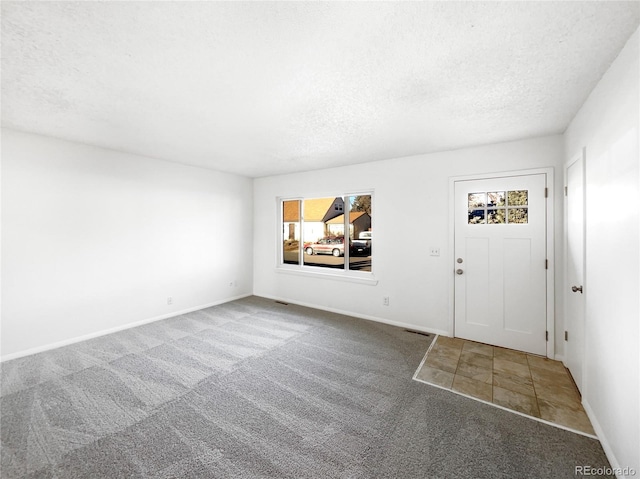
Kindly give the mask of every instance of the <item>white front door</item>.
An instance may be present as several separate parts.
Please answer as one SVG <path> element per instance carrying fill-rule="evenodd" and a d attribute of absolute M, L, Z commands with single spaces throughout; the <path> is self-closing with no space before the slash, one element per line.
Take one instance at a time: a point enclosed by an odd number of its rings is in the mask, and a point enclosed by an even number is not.
<path fill-rule="evenodd" d="M 454 331 L 456 337 L 546 356 L 546 206 L 545 201 L 546 173 L 462 181 L 454 182 L 455 206 L 455 270 Z"/>
<path fill-rule="evenodd" d="M 578 388 L 582 392 L 582 369 L 584 354 L 584 288 L 583 283 L 584 275 L 584 162 L 582 155 L 567 167 L 566 174 L 567 189 L 566 202 L 566 253 L 567 275 L 566 281 L 567 289 L 565 293 L 566 303 L 566 323 L 565 343 L 566 351 L 565 355 L 566 364 L 571 373 Z"/>

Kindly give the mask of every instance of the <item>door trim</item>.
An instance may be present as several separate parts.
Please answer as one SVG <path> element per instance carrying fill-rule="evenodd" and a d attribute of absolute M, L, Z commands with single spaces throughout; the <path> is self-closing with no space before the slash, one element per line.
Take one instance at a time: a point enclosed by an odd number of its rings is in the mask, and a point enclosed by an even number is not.
<path fill-rule="evenodd" d="M 460 181 L 478 180 L 538 174 L 545 174 L 548 193 L 546 204 L 546 254 L 548 261 L 548 268 L 546 272 L 546 329 L 548 333 L 548 340 L 546 344 L 546 356 L 551 359 L 555 359 L 555 265 L 554 242 L 555 238 L 554 229 L 555 184 L 553 167 L 530 169 L 480 174 L 449 177 L 449 206 L 448 210 L 449 222 L 449 238 L 448 242 L 449 250 L 449 296 L 448 300 L 449 308 L 449 316 L 448 333 L 453 338 L 455 333 L 455 285 L 454 281 L 455 247 L 455 182 Z"/>

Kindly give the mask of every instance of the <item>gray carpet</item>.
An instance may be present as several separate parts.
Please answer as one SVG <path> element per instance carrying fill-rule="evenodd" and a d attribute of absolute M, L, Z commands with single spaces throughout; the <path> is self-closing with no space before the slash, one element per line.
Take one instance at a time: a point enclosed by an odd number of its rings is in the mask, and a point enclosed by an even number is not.
<path fill-rule="evenodd" d="M 259 298 L 252 297 L 2 364 L 1 433 L 1 477 L 8 478 L 375 478 L 573 478 L 575 466 L 609 466 L 599 442 L 565 431 L 411 380 L 432 338 L 389 326 Z"/>

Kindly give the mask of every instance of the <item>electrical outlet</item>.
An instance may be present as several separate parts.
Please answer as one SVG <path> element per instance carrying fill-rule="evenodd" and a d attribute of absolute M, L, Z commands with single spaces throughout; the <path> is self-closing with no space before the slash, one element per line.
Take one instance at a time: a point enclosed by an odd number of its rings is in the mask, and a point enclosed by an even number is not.
<path fill-rule="evenodd" d="M 167 298 L 167 305 L 172 305 L 173 303 L 173 299 L 171 296 Z"/>
<path fill-rule="evenodd" d="M 431 247 L 430 250 L 430 255 L 433 256 L 440 256 L 440 251 L 439 247 Z"/>
<path fill-rule="evenodd" d="M 390 297 L 386 296 L 384 297 L 383 298 L 383 305 L 385 306 L 389 306 L 389 298 Z"/>

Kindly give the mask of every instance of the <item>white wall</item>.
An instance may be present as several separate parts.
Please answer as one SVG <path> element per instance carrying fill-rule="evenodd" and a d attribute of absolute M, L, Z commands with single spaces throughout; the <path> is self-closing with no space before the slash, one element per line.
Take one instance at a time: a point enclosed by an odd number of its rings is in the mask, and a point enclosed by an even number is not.
<path fill-rule="evenodd" d="M 346 312 L 357 316 L 392 322 L 434 332 L 447 333 L 451 325 L 449 308 L 451 291 L 449 280 L 453 270 L 449 245 L 449 177 L 456 176 L 556 166 L 556 197 L 561 198 L 562 176 L 559 167 L 563 160 L 563 144 L 561 135 L 546 137 L 412 157 L 367 163 L 359 165 L 256 179 L 254 186 L 255 235 L 254 254 L 254 294 Z M 375 231 L 373 269 L 378 282 L 376 286 L 292 275 L 276 272 L 278 230 L 276 196 L 319 197 L 365 190 L 374 188 L 373 227 Z M 556 205 L 556 231 L 562 231 L 561 199 Z M 440 247 L 440 257 L 428 256 L 429 246 Z M 390 306 L 382 306 L 382 296 L 390 296 Z M 556 331 L 562 331 L 562 318 L 557 317 Z M 558 303 L 558 311 L 562 311 L 562 303 Z M 559 238 L 556 249 L 562 245 Z"/>
<path fill-rule="evenodd" d="M 6 358 L 99 332 L 231 299 L 252 292 L 252 183 L 251 179 L 24 133 L 2 129 L 2 355 Z M 173 305 L 167 305 L 167 296 L 173 296 Z M 230 287 L 228 282 L 236 280 L 238 286 Z"/>
<path fill-rule="evenodd" d="M 571 123 L 565 134 L 566 160 L 574 157 L 586 146 L 586 264 L 585 299 L 586 303 L 584 384 L 583 401 L 613 466 L 633 467 L 640 474 L 640 398 L 639 393 L 640 309 L 639 206 L 640 202 L 639 171 L 640 155 L 638 146 L 640 97 L 639 32 L 636 31 Z"/>

